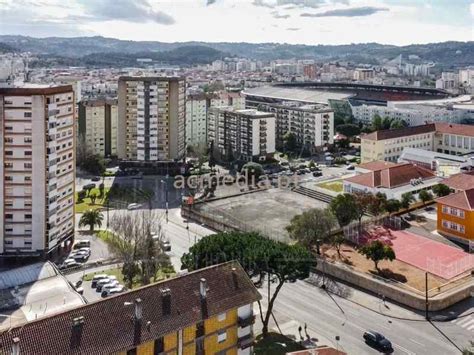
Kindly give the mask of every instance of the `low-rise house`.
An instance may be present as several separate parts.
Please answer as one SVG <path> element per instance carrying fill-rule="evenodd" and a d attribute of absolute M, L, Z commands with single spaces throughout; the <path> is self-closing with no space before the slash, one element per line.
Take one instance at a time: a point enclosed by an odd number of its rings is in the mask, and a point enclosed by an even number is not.
<path fill-rule="evenodd" d="M 448 178 L 443 180 L 442 183 L 446 185 L 456 192 L 458 192 L 468 190 L 474 187 L 474 172 L 464 172 L 466 173 L 461 173 L 453 175 Z"/>
<path fill-rule="evenodd" d="M 394 198 L 399 200 L 403 194 L 409 192 L 416 195 L 420 190 L 428 189 L 437 184 L 442 180 L 429 170 L 410 163 L 393 165 L 382 169 L 372 171 L 354 176 L 347 179 L 343 180 L 343 188 L 346 193 L 384 193 L 388 199 Z"/>
<path fill-rule="evenodd" d="M 254 337 L 253 332 L 253 303 L 259 300 L 261 296 L 241 266 L 235 262 L 229 262 L 185 274 L 181 276 L 124 293 L 15 327 L 6 332 L 0 333 L 0 353 L 27 354 L 189 354 L 251 354 Z"/>
<path fill-rule="evenodd" d="M 439 233 L 463 243 L 467 244 L 470 242 L 474 242 L 474 188 L 459 192 L 446 196 L 437 199 L 437 229 Z"/>
<path fill-rule="evenodd" d="M 381 160 L 376 160 L 378 161 L 372 161 L 367 163 L 363 163 L 356 166 L 355 167 L 355 172 L 360 174 L 375 171 L 379 171 L 387 168 L 390 167 L 396 166 L 398 164 L 390 162 Z"/>

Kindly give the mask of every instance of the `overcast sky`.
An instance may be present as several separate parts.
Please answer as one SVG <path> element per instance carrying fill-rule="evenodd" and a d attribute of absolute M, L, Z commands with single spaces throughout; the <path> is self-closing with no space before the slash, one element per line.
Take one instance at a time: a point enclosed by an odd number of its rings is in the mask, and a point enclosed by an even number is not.
<path fill-rule="evenodd" d="M 192 41 L 269 42 L 312 44 L 341 44 L 371 42 L 402 45 L 414 43 L 438 42 L 451 40 L 474 41 L 474 0 L 170 0 L 166 1 L 152 0 L 0 0 L 0 34 L 18 34 L 38 37 L 55 36 L 92 36 L 97 35 L 132 40 L 150 40 L 170 42 Z"/>

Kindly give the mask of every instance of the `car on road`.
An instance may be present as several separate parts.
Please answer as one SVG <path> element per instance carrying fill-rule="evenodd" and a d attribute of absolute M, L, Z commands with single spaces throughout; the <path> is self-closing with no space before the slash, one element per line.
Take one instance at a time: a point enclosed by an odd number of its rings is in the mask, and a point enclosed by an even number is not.
<path fill-rule="evenodd" d="M 79 249 L 87 247 L 90 247 L 90 240 L 77 240 L 75 243 L 73 248 L 75 249 Z"/>
<path fill-rule="evenodd" d="M 91 283 L 91 287 L 94 288 L 98 285 L 97 284 L 98 281 L 109 277 L 109 275 L 107 274 L 98 274 L 94 276 Z"/>
<path fill-rule="evenodd" d="M 170 241 L 166 240 L 161 243 L 162 247 L 162 249 L 164 252 L 168 252 L 171 251 L 171 245 Z"/>
<path fill-rule="evenodd" d="M 96 290 L 97 292 L 101 292 L 103 286 L 107 284 L 117 280 L 117 278 L 116 277 L 112 275 L 98 281 L 97 280 L 96 286 Z"/>
<path fill-rule="evenodd" d="M 323 175 L 322 172 L 318 171 L 316 171 L 312 173 L 313 177 L 319 177 Z"/>
<path fill-rule="evenodd" d="M 78 262 L 86 262 L 90 256 L 91 255 L 85 252 L 77 252 L 72 254 L 71 253 L 70 258 L 71 258 Z"/>
<path fill-rule="evenodd" d="M 92 178 L 91 181 L 97 182 L 100 181 L 100 177 L 98 176 L 96 176 Z"/>
<path fill-rule="evenodd" d="M 377 332 L 371 330 L 367 330 L 369 331 L 364 332 L 363 337 L 366 343 L 370 346 L 386 353 L 389 352 L 393 351 L 393 348 L 391 342 L 381 334 Z"/>
<path fill-rule="evenodd" d="M 140 204 L 136 203 L 132 203 L 128 205 L 127 208 L 129 210 L 135 210 L 140 208 L 141 206 Z"/>
<path fill-rule="evenodd" d="M 65 260 L 59 267 L 60 270 L 64 270 L 81 266 L 81 263 L 74 259 L 70 258 L 69 258 Z"/>
<path fill-rule="evenodd" d="M 354 165 L 348 165 L 346 169 L 347 170 L 355 170 L 355 169 Z"/>
<path fill-rule="evenodd" d="M 119 285 L 106 291 L 103 291 L 101 295 L 102 297 L 106 297 L 111 295 L 124 292 L 126 290 L 125 286 L 119 284 Z"/>

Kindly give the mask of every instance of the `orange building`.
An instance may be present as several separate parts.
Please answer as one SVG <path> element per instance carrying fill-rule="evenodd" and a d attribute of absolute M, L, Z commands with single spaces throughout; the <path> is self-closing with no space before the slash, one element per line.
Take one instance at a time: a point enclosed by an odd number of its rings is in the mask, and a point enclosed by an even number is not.
<path fill-rule="evenodd" d="M 437 199 L 437 229 L 439 233 L 457 240 L 464 243 L 469 243 L 469 241 L 474 241 L 474 188 L 468 190 L 462 191 L 443 197 Z"/>

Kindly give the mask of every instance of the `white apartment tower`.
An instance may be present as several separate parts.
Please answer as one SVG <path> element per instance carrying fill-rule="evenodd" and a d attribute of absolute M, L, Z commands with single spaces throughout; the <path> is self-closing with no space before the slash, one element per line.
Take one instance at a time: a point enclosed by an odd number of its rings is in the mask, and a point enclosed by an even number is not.
<path fill-rule="evenodd" d="M 31 86 L 12 88 L 0 88 L 0 154 L 3 160 L 0 169 L 0 255 L 4 257 L 11 256 L 36 256 L 49 257 L 70 243 L 74 237 L 75 143 L 75 105 L 74 94 L 71 86 Z"/>
<path fill-rule="evenodd" d="M 275 115 L 271 113 L 263 112 L 252 109 L 237 110 L 231 107 L 222 107 L 209 109 L 208 132 L 208 136 L 209 142 L 213 142 L 214 151 L 218 153 L 218 159 L 225 160 L 261 161 L 271 156 L 275 151 L 275 136 L 276 122 Z"/>
<path fill-rule="evenodd" d="M 119 77 L 118 98 L 119 105 L 117 147 L 118 158 L 131 161 L 162 161 L 180 159 L 185 156 L 185 79 L 178 77 Z"/>

